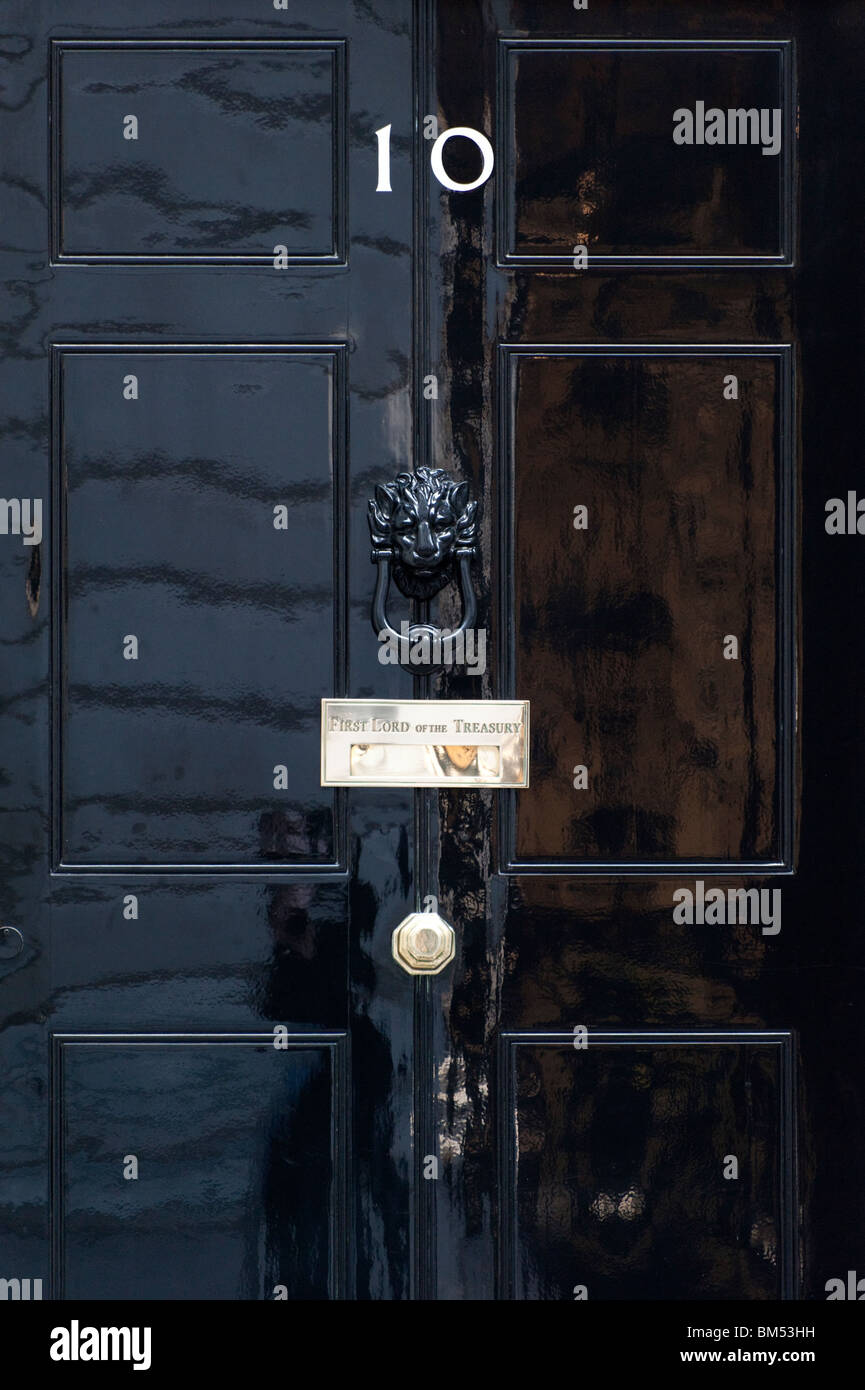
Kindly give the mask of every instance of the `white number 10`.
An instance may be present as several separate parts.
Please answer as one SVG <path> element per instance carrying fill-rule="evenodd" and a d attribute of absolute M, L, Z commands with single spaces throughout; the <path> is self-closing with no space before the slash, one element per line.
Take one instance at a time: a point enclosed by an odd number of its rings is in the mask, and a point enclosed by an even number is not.
<path fill-rule="evenodd" d="M 432 171 L 441 185 L 452 191 L 470 191 L 480 186 L 490 178 L 494 167 L 494 153 L 490 142 L 484 134 L 470 127 L 453 127 L 441 133 L 435 141 L 429 153 Z M 483 163 L 481 173 L 475 180 L 468 182 L 453 181 L 444 169 L 443 152 L 446 141 L 457 136 L 462 136 L 472 141 L 481 152 Z M 378 149 L 378 173 L 377 192 L 391 192 L 390 146 L 391 124 L 376 130 Z"/>

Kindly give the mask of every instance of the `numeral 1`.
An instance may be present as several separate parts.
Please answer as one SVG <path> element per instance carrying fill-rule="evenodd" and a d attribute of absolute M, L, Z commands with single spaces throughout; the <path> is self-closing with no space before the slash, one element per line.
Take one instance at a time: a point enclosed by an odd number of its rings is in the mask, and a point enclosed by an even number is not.
<path fill-rule="evenodd" d="M 378 180 L 376 188 L 376 192 L 392 192 L 390 176 L 390 143 L 391 125 L 389 124 L 376 131 L 378 147 Z"/>

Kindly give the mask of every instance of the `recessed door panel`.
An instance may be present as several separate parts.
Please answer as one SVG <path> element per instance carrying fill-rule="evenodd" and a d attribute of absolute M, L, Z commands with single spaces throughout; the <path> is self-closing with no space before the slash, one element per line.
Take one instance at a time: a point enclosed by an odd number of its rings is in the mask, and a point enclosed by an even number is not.
<path fill-rule="evenodd" d="M 632 1035 L 589 1031 L 578 1047 L 573 1036 L 506 1034 L 502 1050 L 508 1126 L 503 1157 L 506 1167 L 505 1246 L 512 1297 L 524 1299 L 775 1299 L 784 1296 L 793 1274 L 787 1168 L 790 1149 L 790 1037 L 740 1034 Z"/>
<path fill-rule="evenodd" d="M 501 524 L 508 546 L 503 566 L 508 606 L 521 618 L 513 651 L 515 687 L 533 702 L 533 786 L 516 798 L 514 866 L 671 865 L 680 863 L 784 865 L 788 851 L 791 710 L 780 673 L 792 667 L 789 568 L 792 530 L 788 352 L 557 347 L 546 350 L 527 346 L 502 352 L 502 388 L 507 468 Z"/>
<path fill-rule="evenodd" d="M 142 1038 L 57 1038 L 55 1048 L 56 1083 L 59 1097 L 55 1160 L 58 1256 L 65 1297 L 75 1299 L 317 1299 L 339 1296 L 344 1278 L 345 1122 L 345 1037 L 289 1037 L 287 1032 L 277 1042 L 265 1036 Z M 282 1180 L 287 1174 L 294 1194 L 287 1203 Z"/>
<path fill-rule="evenodd" d="M 58 719 L 59 849 L 64 867 L 98 864 L 167 867 L 189 864 L 326 866 L 335 860 L 334 795 L 319 785 L 316 731 L 319 699 L 335 682 L 341 565 L 335 557 L 334 539 L 344 498 L 339 450 L 343 382 L 338 349 L 58 351 L 61 597 L 57 596 L 58 672 L 62 674 Z"/>
<path fill-rule="evenodd" d="M 53 184 L 55 257 L 64 260 L 182 261 L 272 260 L 277 246 L 291 263 L 334 262 L 343 259 L 344 182 L 343 167 L 344 43 L 193 42 L 97 43 L 58 41 L 52 44 L 55 124 Z"/>
<path fill-rule="evenodd" d="M 584 247 L 590 258 L 611 263 L 754 264 L 789 261 L 792 250 L 791 193 L 793 120 L 792 62 L 788 44 L 734 42 L 544 40 L 501 40 L 499 55 L 499 103 L 502 155 L 507 175 L 500 207 L 499 256 L 506 264 L 570 265 L 576 245 Z"/>

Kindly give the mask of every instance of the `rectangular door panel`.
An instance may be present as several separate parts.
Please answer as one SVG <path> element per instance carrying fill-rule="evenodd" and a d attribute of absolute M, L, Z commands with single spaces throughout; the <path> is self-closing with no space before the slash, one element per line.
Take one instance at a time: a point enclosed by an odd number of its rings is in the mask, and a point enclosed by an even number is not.
<path fill-rule="evenodd" d="M 503 1134 L 503 1249 L 510 1297 L 521 1299 L 775 1299 L 789 1295 L 793 1275 L 792 1040 L 788 1033 L 622 1033 L 590 1030 L 581 1041 L 572 1034 L 504 1034 L 502 1041 L 505 1128 Z"/>
<path fill-rule="evenodd" d="M 59 555 L 57 608 L 59 862 L 66 868 L 106 865 L 162 868 L 203 865 L 325 867 L 337 858 L 334 794 L 320 787 L 316 725 L 321 694 L 334 688 L 342 662 L 341 628 L 343 569 L 335 537 L 342 534 L 345 497 L 341 446 L 344 378 L 339 348 L 92 348 L 57 349 Z"/>
<path fill-rule="evenodd" d="M 499 212 L 499 259 L 501 264 L 540 267 L 572 264 L 575 246 L 584 246 L 594 264 L 739 265 L 790 264 L 794 226 L 791 214 L 792 158 L 795 104 L 791 44 L 767 41 L 528 40 L 500 39 L 498 71 L 499 140 L 504 176 Z"/>
<path fill-rule="evenodd" d="M 298 1299 L 339 1297 L 345 1280 L 346 1035 L 282 1036 L 257 1035 L 130 1037 L 55 1036 L 54 1059 L 57 1106 L 54 1155 L 55 1253 L 60 1274 L 55 1295 L 75 1299 Z M 279 1188 L 286 1173 L 293 1189 L 289 1215 Z"/>
<path fill-rule="evenodd" d="M 513 688 L 532 701 L 532 786 L 513 800 L 504 822 L 508 868 L 575 872 L 636 866 L 782 869 L 790 865 L 792 811 L 793 530 L 792 401 L 789 349 L 524 346 L 501 349 L 503 478 L 500 517 L 505 610 L 518 618 L 510 633 Z"/>
<path fill-rule="evenodd" d="M 345 43 L 151 41 L 147 43 L 57 40 L 52 43 L 54 259 L 61 261 L 149 263 L 271 261 L 278 246 L 288 264 L 336 263 L 344 259 L 345 183 L 344 153 Z"/>

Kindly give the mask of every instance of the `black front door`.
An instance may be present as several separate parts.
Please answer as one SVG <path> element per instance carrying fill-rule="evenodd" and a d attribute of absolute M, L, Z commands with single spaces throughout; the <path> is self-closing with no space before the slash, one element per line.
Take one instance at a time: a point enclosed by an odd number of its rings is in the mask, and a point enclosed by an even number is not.
<path fill-rule="evenodd" d="M 0 1279 L 9 1299 L 771 1299 L 848 1297 L 864 1234 L 855 1168 L 839 1136 L 862 1123 L 856 799 L 863 669 L 855 623 L 861 271 L 850 178 L 862 152 L 853 110 L 865 25 L 847 6 L 566 5 L 547 0 L 138 0 L 9 1 L 1 41 L 4 351 L 0 381 L 4 876 L 0 968 L 4 1097 L 0 1154 Z M 479 501 L 473 579 L 487 660 L 426 676 L 385 662 L 373 628 L 368 501 L 398 473 L 440 467 Z M 530 786 L 514 791 L 322 785 L 320 700 L 336 698 L 530 701 Z M 438 973 L 410 975 L 394 954 L 393 932 L 412 911 L 438 912 L 455 930 L 455 958 Z M 414 619 L 454 622 L 451 585 Z M 824 101 L 828 77 L 849 120 Z"/>
<path fill-rule="evenodd" d="M 368 637 L 369 542 L 355 521 L 375 480 L 412 458 L 412 26 L 404 4 L 304 6 L 189 0 L 92 3 L 5 5 L 3 174 L 8 235 L 4 235 L 3 496 L 42 499 L 43 536 L 3 536 L 6 874 L 2 918 L 23 937 L 21 953 L 3 962 L 5 1101 L 2 1276 L 43 1281 L 43 1293 L 72 1298 L 404 1298 L 408 1292 L 411 1026 L 399 978 L 383 989 L 368 955 L 373 913 L 397 922 L 411 901 L 411 792 L 367 800 L 320 787 L 319 700 L 344 693 L 354 688 L 408 690 L 407 678 L 381 667 Z M 375 129 L 392 123 L 391 196 L 376 193 Z"/>

